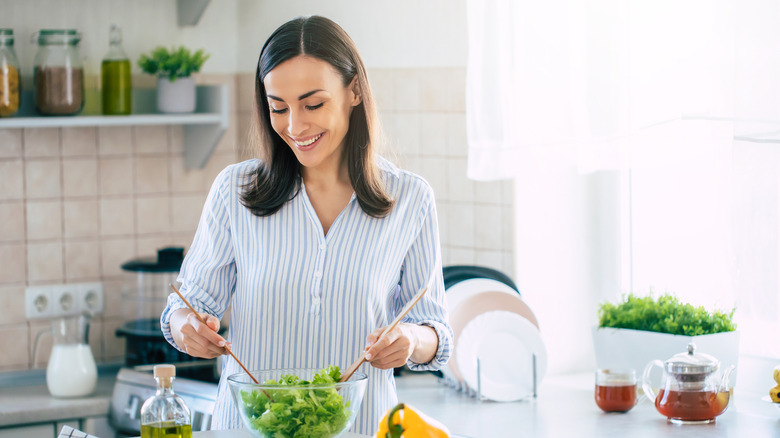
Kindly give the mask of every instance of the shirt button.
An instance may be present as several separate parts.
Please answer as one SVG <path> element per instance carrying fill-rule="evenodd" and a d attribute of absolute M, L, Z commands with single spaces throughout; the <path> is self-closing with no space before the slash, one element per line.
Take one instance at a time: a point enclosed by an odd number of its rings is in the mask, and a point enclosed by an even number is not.
<path fill-rule="evenodd" d="M 323 243 L 319 245 L 319 248 L 322 252 L 323 251 L 326 249 L 326 245 L 327 244 Z"/>
<path fill-rule="evenodd" d="M 320 271 L 318 271 L 314 273 L 314 277 L 316 278 L 320 278 L 322 275 Z"/>
<path fill-rule="evenodd" d="M 313 299 L 313 304 L 315 305 L 319 305 L 320 303 L 320 299 L 321 298 L 317 297 Z"/>

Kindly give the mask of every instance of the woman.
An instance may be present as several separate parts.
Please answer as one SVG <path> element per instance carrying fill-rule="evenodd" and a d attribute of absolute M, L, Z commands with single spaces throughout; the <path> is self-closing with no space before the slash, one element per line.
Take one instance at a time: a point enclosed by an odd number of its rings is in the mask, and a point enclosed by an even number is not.
<path fill-rule="evenodd" d="M 160 322 L 169 343 L 195 357 L 212 358 L 225 353 L 225 345 L 232 348 L 249 369 L 322 368 L 333 364 L 345 369 L 366 349 L 369 364 L 360 367 L 368 376 L 368 387 L 353 432 L 373 434 L 384 412 L 397 402 L 392 369 L 405 364 L 416 370 L 437 370 L 448 360 L 453 341 L 444 299 L 436 210 L 432 190 L 422 178 L 397 168 L 376 154 L 378 121 L 365 68 L 352 40 L 339 26 L 326 18 L 314 16 L 286 22 L 269 37 L 261 52 L 256 73 L 255 111 L 264 160 L 251 160 L 226 167 L 216 179 L 205 204 L 196 235 L 180 272 L 181 291 L 208 322 L 205 326 L 172 294 Z M 242 371 L 235 361 L 226 355 L 212 422 L 212 429 L 240 428 L 241 422 L 229 394 L 225 377 Z M 378 343 L 379 334 L 417 292 L 428 285 L 429 291 L 396 328 Z M 229 339 L 225 340 L 216 333 L 221 317 L 231 305 Z"/>

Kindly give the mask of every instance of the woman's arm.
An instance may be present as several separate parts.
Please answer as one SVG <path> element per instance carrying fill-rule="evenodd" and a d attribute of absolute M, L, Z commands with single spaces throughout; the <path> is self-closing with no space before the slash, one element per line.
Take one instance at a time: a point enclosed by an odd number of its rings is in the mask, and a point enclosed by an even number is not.
<path fill-rule="evenodd" d="M 438 337 L 434 329 L 428 326 L 408 323 L 400 323 L 391 331 L 387 333 L 381 341 L 377 342 L 385 327 L 379 328 L 367 337 L 366 358 L 373 366 L 382 369 L 389 369 L 403 366 L 409 361 L 419 364 L 424 364 L 432 361 L 438 349 Z"/>

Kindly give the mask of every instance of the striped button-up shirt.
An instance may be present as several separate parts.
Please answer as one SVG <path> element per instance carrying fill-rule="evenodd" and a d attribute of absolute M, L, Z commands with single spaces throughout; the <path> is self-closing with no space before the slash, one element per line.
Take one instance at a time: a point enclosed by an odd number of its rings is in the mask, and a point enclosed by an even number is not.
<path fill-rule="evenodd" d="M 294 368 L 322 368 L 333 364 L 345 369 L 364 351 L 367 335 L 378 328 L 389 324 L 408 301 L 422 288 L 429 284 L 429 291 L 401 322 L 432 326 L 438 337 L 438 348 L 432 361 L 425 364 L 407 363 L 412 370 L 438 370 L 449 358 L 452 347 L 452 332 L 448 322 L 442 274 L 436 209 L 432 189 L 425 180 L 378 157 L 379 165 L 388 193 L 396 201 L 388 215 L 381 218 L 371 217 L 362 210 L 354 194 L 325 235 L 303 184 L 299 193 L 276 213 L 266 217 L 256 217 L 239 201 L 242 188 L 259 162 L 252 160 L 228 166 L 217 177 L 207 198 L 193 242 L 185 258 L 178 278 L 182 292 L 196 309 L 220 318 L 231 307 L 228 339 L 237 355 L 250 370 Z M 397 402 L 392 370 L 381 370 L 366 363 L 358 370 L 369 375 L 365 396 L 352 431 L 373 435 L 384 412 Z M 226 377 L 243 371 L 231 357 L 225 355 L 212 424 L 214 429 L 243 427 L 232 400 Z M 169 319 L 172 312 L 186 305 L 172 293 L 161 318 L 161 326 L 167 340 L 175 346 L 170 333 Z"/>

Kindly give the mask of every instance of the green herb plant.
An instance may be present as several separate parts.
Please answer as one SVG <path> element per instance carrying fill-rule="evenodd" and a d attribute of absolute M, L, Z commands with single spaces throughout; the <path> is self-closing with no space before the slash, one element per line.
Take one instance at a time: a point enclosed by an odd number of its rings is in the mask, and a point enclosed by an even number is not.
<path fill-rule="evenodd" d="M 656 301 L 652 296 L 640 297 L 630 294 L 623 297 L 623 301 L 617 304 L 605 303 L 601 304 L 598 312 L 599 318 L 599 327 L 621 328 L 691 336 L 711 334 L 737 330 L 733 320 L 734 308 L 728 314 L 718 310 L 709 312 L 702 306 L 696 307 L 690 304 L 680 302 L 676 297 L 668 294 L 660 296 Z"/>
<path fill-rule="evenodd" d="M 149 55 L 143 54 L 139 59 L 138 64 L 145 73 L 169 78 L 172 83 L 178 78 L 184 78 L 188 77 L 193 73 L 199 72 L 203 64 L 211 56 L 204 53 L 204 49 L 199 49 L 193 53 L 188 49 L 182 46 L 178 48 L 173 48 L 169 51 L 167 48 L 160 46 L 153 50 Z"/>
<path fill-rule="evenodd" d="M 349 402 L 345 402 L 335 387 L 322 387 L 325 385 L 337 383 L 341 375 L 339 367 L 332 366 L 319 370 L 309 382 L 291 374 L 282 375 L 279 380 L 268 380 L 264 384 L 290 387 L 283 389 L 276 389 L 267 388 L 265 392 L 258 390 L 241 391 L 241 396 L 246 415 L 250 419 L 251 427 L 270 437 L 279 438 L 329 438 L 341 431 L 350 419 Z"/>

